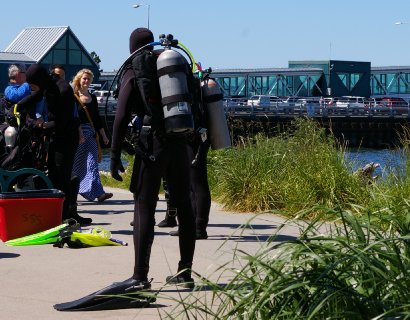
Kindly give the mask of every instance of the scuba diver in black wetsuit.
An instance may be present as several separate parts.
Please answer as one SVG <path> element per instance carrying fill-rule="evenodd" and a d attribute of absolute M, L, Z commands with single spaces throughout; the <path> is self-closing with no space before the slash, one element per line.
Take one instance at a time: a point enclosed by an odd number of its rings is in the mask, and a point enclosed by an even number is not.
<path fill-rule="evenodd" d="M 192 286 L 191 270 L 195 246 L 195 238 L 194 219 L 190 199 L 190 159 L 187 135 L 167 132 L 166 122 L 161 101 L 164 97 L 161 93 L 160 82 L 157 73 L 157 67 L 160 63 L 161 55 L 152 51 L 152 47 L 146 47 L 132 59 L 132 67 L 124 72 L 119 90 L 118 102 L 113 131 L 113 136 L 111 152 L 111 173 L 114 178 L 119 179 L 118 171 L 123 170 L 120 158 L 121 146 L 128 123 L 131 112 L 136 112 L 139 118 L 144 120 L 140 135 L 140 147 L 136 155 L 137 164 L 133 169 L 133 176 L 135 188 L 134 233 L 135 264 L 133 278 L 142 282 L 146 282 L 148 278 L 150 251 L 154 239 L 155 209 L 162 177 L 166 175 L 168 184 L 173 191 L 175 203 L 178 209 L 178 215 L 181 232 L 179 243 L 181 256 L 178 266 L 179 275 L 167 279 L 168 282 L 181 283 L 187 286 Z M 152 33 L 148 29 L 140 28 L 133 31 L 130 37 L 130 53 L 153 41 Z M 180 124 L 176 122 L 169 126 Z"/>
<path fill-rule="evenodd" d="M 28 97 L 19 105 L 18 110 L 24 109 L 26 104 L 29 105 L 31 100 L 40 99 L 44 95 L 48 113 L 48 122 L 43 122 L 42 128 L 51 132 L 47 163 L 49 177 L 54 187 L 64 192 L 65 196 L 62 215 L 63 220 L 72 218 L 81 224 L 91 224 L 92 218 L 85 218 L 78 215 L 76 207 L 71 207 L 71 203 L 75 202 L 76 195 L 71 186 L 71 174 L 74 161 L 74 157 L 79 141 L 78 121 L 75 100 L 73 90 L 68 82 L 62 78 L 52 77 L 48 74 L 47 70 L 39 64 L 33 64 L 28 69 L 26 73 L 27 81 L 30 85 L 32 90 L 32 95 Z"/>
<path fill-rule="evenodd" d="M 174 201 L 178 209 L 178 215 L 180 234 L 179 240 L 180 258 L 176 275 L 167 277 L 166 282 L 190 288 L 194 287 L 191 271 L 195 247 L 195 222 L 190 200 L 190 157 L 188 139 L 186 134 L 193 125 L 192 115 L 185 113 L 187 104 L 180 100 L 184 95 L 174 95 L 169 100 L 164 99 L 171 92 L 166 92 L 160 75 L 162 70 L 162 77 L 167 77 L 168 72 L 188 72 L 189 66 L 183 56 L 169 48 L 156 53 L 150 44 L 154 41 L 152 32 L 145 28 L 138 28 L 130 34 L 130 52 L 134 53 L 123 65 L 121 69 L 117 108 L 113 128 L 110 171 L 113 178 L 122 181 L 119 172 L 125 172 L 120 157 L 128 126 L 132 114 L 136 114 L 142 121 L 133 169 L 131 188 L 135 199 L 133 231 L 135 259 L 132 278 L 114 284 L 79 300 L 54 306 L 59 310 L 70 310 L 88 307 L 92 304 L 99 308 L 98 294 L 126 293 L 151 288 L 148 277 L 151 248 L 154 240 L 155 210 L 162 177 L 166 175 L 168 184 L 173 191 Z M 161 67 L 161 64 L 170 64 L 174 61 L 184 63 L 176 67 Z M 167 111 L 176 112 L 178 117 L 169 116 L 163 108 L 164 103 L 168 103 Z M 183 80 L 183 75 L 179 73 L 169 79 Z M 175 90 L 176 86 L 168 82 L 168 89 Z M 123 299 L 122 308 L 127 302 L 132 299 Z M 182 114 L 177 113 L 182 110 Z"/>
<path fill-rule="evenodd" d="M 191 85 L 194 78 L 190 66 L 185 57 L 172 48 L 177 48 L 182 50 L 193 59 L 171 35 L 162 35 L 158 43 L 153 42 L 152 32 L 145 28 L 138 28 L 130 34 L 130 56 L 119 70 L 120 75 L 118 101 L 113 130 L 110 171 L 113 178 L 122 181 L 119 172 L 125 172 L 121 160 L 121 154 L 128 125 L 133 114 L 142 119 L 137 146 L 130 188 L 134 195 L 134 227 L 133 231 L 135 259 L 133 276 L 125 281 L 118 282 L 75 301 L 54 305 L 57 310 L 98 310 L 136 307 L 135 302 L 140 308 L 156 300 L 145 295 L 134 295 L 140 291 L 152 288 L 148 278 L 151 249 L 154 240 L 155 210 L 162 178 L 165 177 L 172 194 L 172 201 L 176 208 L 179 225 L 179 238 L 180 260 L 178 264 L 177 274 L 167 277 L 165 282 L 193 289 L 194 283 L 191 274 L 196 239 L 194 215 L 190 197 L 191 189 L 191 167 L 194 157 L 190 142 L 194 128 L 194 115 L 191 109 L 195 109 Z M 153 46 L 159 44 L 165 47 L 159 51 L 154 51 Z M 225 116 L 221 108 L 223 118 L 220 122 L 227 129 Z M 133 294 L 133 299 L 119 295 L 121 294 Z M 222 96 L 218 88 L 218 99 Z"/>

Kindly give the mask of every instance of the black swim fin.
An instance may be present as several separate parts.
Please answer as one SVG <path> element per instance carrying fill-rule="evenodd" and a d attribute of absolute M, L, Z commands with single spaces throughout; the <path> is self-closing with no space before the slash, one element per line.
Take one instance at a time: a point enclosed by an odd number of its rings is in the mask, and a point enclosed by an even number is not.
<path fill-rule="evenodd" d="M 150 282 L 144 281 L 143 282 L 131 278 L 121 282 L 116 282 L 111 285 L 97 291 L 79 299 L 64 303 L 54 305 L 54 308 L 59 311 L 86 311 L 107 310 L 133 308 L 142 308 L 146 307 L 151 303 L 156 301 L 155 297 L 153 293 L 149 291 L 151 286 Z"/>

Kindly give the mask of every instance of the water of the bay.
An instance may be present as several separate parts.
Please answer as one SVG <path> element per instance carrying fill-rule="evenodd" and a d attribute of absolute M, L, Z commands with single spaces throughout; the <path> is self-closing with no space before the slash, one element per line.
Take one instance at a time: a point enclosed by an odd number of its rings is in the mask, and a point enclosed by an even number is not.
<path fill-rule="evenodd" d="M 376 169 L 375 174 L 384 176 L 392 171 L 396 172 L 401 170 L 404 166 L 406 160 L 403 156 L 402 150 L 398 149 L 393 150 L 387 149 L 350 149 L 346 151 L 346 155 L 347 159 L 352 165 L 352 169 L 356 170 L 361 167 L 362 167 L 371 162 L 375 162 L 380 164 L 380 168 Z M 102 161 L 99 165 L 99 169 L 103 171 L 109 171 L 110 163 L 110 159 L 109 152 L 104 152 L 103 155 Z M 125 168 L 128 163 L 125 162 L 123 164 Z"/>
<path fill-rule="evenodd" d="M 350 149 L 346 151 L 346 156 L 349 162 L 351 162 L 353 170 L 357 170 L 358 168 L 362 167 L 371 162 L 375 162 L 380 164 L 380 168 L 376 169 L 376 174 L 384 176 L 389 173 L 393 171 L 397 173 L 401 171 L 404 167 L 406 160 L 401 149 L 393 149 L 395 150 L 387 149 Z"/>
<path fill-rule="evenodd" d="M 102 159 L 100 163 L 99 164 L 99 170 L 102 171 L 109 171 L 110 169 L 110 152 L 107 150 L 103 150 L 102 157 Z M 124 162 L 123 161 L 124 168 L 126 167 L 126 163 Z"/>

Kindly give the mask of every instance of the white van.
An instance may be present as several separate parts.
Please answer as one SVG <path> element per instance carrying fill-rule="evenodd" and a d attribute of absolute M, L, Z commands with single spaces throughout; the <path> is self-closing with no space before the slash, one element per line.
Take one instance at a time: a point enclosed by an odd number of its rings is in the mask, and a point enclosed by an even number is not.
<path fill-rule="evenodd" d="M 260 107 L 269 107 L 270 105 L 270 96 L 266 95 L 253 95 L 255 96 L 251 96 L 247 101 L 247 106 Z"/>
<path fill-rule="evenodd" d="M 341 108 L 345 108 L 346 112 L 355 113 L 365 113 L 367 112 L 366 99 L 365 97 L 355 96 L 343 96 L 339 98 L 339 99 L 336 103 L 336 108 L 337 106 L 338 110 Z"/>

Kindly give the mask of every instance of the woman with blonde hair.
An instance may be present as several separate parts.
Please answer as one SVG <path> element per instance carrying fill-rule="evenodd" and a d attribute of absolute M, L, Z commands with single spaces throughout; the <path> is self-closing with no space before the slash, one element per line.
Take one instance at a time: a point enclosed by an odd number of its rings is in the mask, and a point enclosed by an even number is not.
<path fill-rule="evenodd" d="M 78 111 L 81 129 L 80 134 L 80 142 L 76 152 L 73 170 L 73 176 L 79 178 L 79 189 L 78 193 L 88 200 L 93 201 L 96 199 L 101 202 L 112 197 L 113 193 L 106 193 L 103 188 L 100 178 L 98 165 L 99 159 L 98 140 L 100 134 L 104 144 L 108 146 L 109 140 L 104 129 L 98 110 L 98 103 L 95 95 L 89 92 L 89 86 L 92 82 L 94 77 L 92 71 L 88 69 L 81 69 L 74 77 L 72 83 L 74 93 L 77 99 Z"/>

